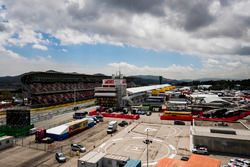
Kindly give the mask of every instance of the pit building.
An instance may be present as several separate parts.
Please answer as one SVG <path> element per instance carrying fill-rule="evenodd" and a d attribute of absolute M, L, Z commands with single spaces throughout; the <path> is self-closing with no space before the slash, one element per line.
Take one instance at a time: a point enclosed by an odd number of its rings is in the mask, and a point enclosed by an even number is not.
<path fill-rule="evenodd" d="M 237 129 L 229 128 L 209 127 L 206 127 L 194 126 L 190 128 L 190 139 L 193 145 L 203 145 L 207 146 L 208 151 L 211 152 L 217 152 L 229 154 L 236 154 L 246 156 L 250 156 L 250 131 L 248 130 Z"/>

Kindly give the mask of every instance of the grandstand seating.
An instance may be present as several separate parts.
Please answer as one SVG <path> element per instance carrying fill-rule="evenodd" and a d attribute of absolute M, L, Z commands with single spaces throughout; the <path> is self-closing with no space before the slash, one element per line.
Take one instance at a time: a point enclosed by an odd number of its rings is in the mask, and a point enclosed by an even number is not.
<path fill-rule="evenodd" d="M 103 77 L 99 77 L 86 75 L 81 75 L 56 73 L 38 72 L 32 72 L 24 75 L 21 80 L 23 85 L 24 90 L 28 97 L 33 107 L 40 107 L 66 103 L 94 98 L 94 88 L 101 86 L 102 81 Z"/>
<path fill-rule="evenodd" d="M 30 83 L 30 88 L 33 94 L 35 94 L 32 99 L 32 104 L 35 105 L 43 105 L 47 106 L 50 105 L 61 104 L 67 102 L 73 102 L 74 100 L 78 101 L 80 100 L 89 99 L 94 97 L 94 88 L 100 85 L 101 84 L 95 83 L 90 83 L 92 84 L 86 83 L 87 84 L 81 83 L 77 84 L 65 83 L 54 83 L 50 84 L 42 83 L 32 83 L 31 85 Z"/>
<path fill-rule="evenodd" d="M 41 95 L 33 96 L 32 99 L 32 104 L 37 105 L 38 105 L 42 104 L 46 106 L 50 105 L 61 104 L 67 102 L 73 102 L 74 100 L 78 101 L 80 100 L 89 99 L 94 97 L 94 93 L 93 90 L 88 90 L 90 91 L 85 91 L 79 92 L 73 93 L 75 92 L 67 93 L 51 94 Z M 75 94 L 75 98 L 74 96 Z"/>
<path fill-rule="evenodd" d="M 101 84 L 91 83 L 33 83 L 29 85 L 29 86 L 32 92 L 36 93 L 53 92 L 69 90 L 76 90 L 76 91 L 80 90 L 93 89 L 95 87 L 100 85 Z"/>

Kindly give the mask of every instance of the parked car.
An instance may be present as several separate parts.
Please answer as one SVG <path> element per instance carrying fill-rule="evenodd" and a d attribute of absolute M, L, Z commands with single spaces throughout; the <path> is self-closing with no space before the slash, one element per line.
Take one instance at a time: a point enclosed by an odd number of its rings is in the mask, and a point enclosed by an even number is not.
<path fill-rule="evenodd" d="M 141 115 L 145 115 L 146 113 L 146 112 L 142 110 L 138 110 L 137 113 L 137 114 Z"/>
<path fill-rule="evenodd" d="M 79 144 L 71 144 L 71 150 L 74 151 L 85 152 L 86 150 L 87 149 L 83 146 Z"/>
<path fill-rule="evenodd" d="M 29 135 L 34 135 L 36 133 L 37 129 L 38 128 L 33 128 L 29 130 Z"/>
<path fill-rule="evenodd" d="M 235 161 L 236 162 L 229 162 L 227 165 L 230 167 L 243 167 L 243 164 L 239 163 Z"/>
<path fill-rule="evenodd" d="M 250 167 L 250 160 L 244 160 L 244 162 L 243 160 L 244 164 L 248 165 Z"/>
<path fill-rule="evenodd" d="M 75 111 L 75 113 L 73 115 L 73 119 L 80 119 L 85 118 L 88 114 L 88 112 L 83 110 L 77 110 L 79 111 Z"/>
<path fill-rule="evenodd" d="M 174 125 L 185 125 L 185 122 L 179 120 L 175 120 L 174 123 Z"/>
<path fill-rule="evenodd" d="M 152 114 L 152 112 L 150 111 L 146 111 L 146 116 L 151 116 Z"/>
<path fill-rule="evenodd" d="M 183 161 L 188 161 L 189 159 L 189 157 L 184 156 L 180 159 Z"/>
<path fill-rule="evenodd" d="M 128 108 L 123 108 L 122 111 L 123 114 L 128 114 Z"/>
<path fill-rule="evenodd" d="M 208 155 L 209 154 L 207 148 L 208 147 L 202 146 L 195 146 L 192 150 L 193 153 L 197 154 Z"/>
<path fill-rule="evenodd" d="M 64 154 L 62 152 L 58 152 L 55 154 L 55 158 L 59 163 L 66 162 L 66 158 Z"/>
<path fill-rule="evenodd" d="M 97 112 L 105 112 L 103 111 L 107 110 L 107 108 L 99 106 L 97 106 L 96 109 Z"/>
<path fill-rule="evenodd" d="M 138 110 L 138 108 L 132 108 L 131 114 L 137 114 Z"/>
<path fill-rule="evenodd" d="M 99 123 L 100 122 L 99 119 L 98 120 L 96 116 L 92 116 L 92 117 L 96 123 Z"/>
<path fill-rule="evenodd" d="M 54 142 L 54 139 L 49 137 L 46 137 L 42 139 L 42 143 L 45 143 L 50 144 Z"/>
<path fill-rule="evenodd" d="M 95 124 L 99 123 L 100 122 L 99 118 L 98 120 L 96 116 L 86 116 L 86 118 L 90 118 L 94 120 Z"/>
<path fill-rule="evenodd" d="M 103 116 L 101 115 L 97 115 L 95 116 L 99 122 L 103 122 Z"/>
<path fill-rule="evenodd" d="M 79 106 L 76 106 L 72 109 L 75 111 L 80 109 Z"/>
<path fill-rule="evenodd" d="M 114 111 L 114 109 L 112 108 L 108 108 L 106 111 L 109 113 L 113 113 Z"/>
<path fill-rule="evenodd" d="M 128 126 L 128 122 L 124 121 L 123 121 L 118 124 L 118 125 L 122 127 L 126 126 L 127 124 Z"/>
<path fill-rule="evenodd" d="M 227 165 L 230 167 L 234 166 L 237 167 L 250 167 L 250 161 L 242 158 L 234 158 L 230 159 L 230 160 Z"/>

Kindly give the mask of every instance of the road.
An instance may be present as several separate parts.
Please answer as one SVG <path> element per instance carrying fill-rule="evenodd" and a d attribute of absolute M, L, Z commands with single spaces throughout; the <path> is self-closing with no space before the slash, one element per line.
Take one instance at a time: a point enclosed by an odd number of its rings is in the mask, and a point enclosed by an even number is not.
<path fill-rule="evenodd" d="M 59 115 L 54 116 L 50 119 L 41 121 L 35 123 L 35 127 L 42 127 L 47 129 L 48 128 L 54 127 L 54 126 L 62 124 L 71 121 L 69 120 L 73 120 L 73 117 L 74 111 L 71 110 L 71 112 L 69 112 Z M 85 108 L 84 110 L 89 111 L 90 111 L 96 108 L 96 106 L 92 106 L 92 107 Z M 72 110 L 72 107 L 71 108 Z"/>

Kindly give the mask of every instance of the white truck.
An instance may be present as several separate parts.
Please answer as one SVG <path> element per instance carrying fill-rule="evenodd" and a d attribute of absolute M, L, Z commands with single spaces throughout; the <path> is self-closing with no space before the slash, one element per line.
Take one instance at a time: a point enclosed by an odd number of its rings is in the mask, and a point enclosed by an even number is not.
<path fill-rule="evenodd" d="M 117 121 L 110 121 L 108 125 L 107 132 L 109 134 L 110 134 L 116 131 L 117 129 L 117 125 L 118 125 Z"/>

